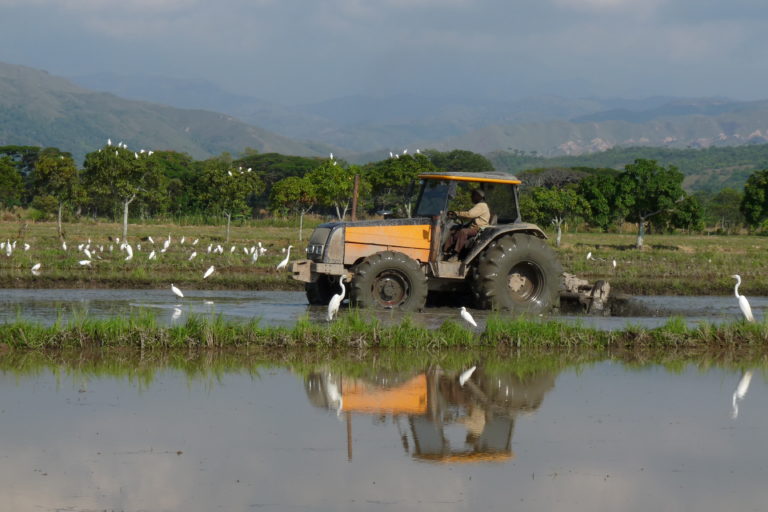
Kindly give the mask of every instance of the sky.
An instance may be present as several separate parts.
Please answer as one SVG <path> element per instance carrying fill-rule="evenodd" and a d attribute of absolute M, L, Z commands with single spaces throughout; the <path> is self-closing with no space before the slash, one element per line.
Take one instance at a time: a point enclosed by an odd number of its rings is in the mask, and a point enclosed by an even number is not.
<path fill-rule="evenodd" d="M 163 76 L 212 82 L 231 92 L 288 104 L 310 102 L 351 95 L 387 96 L 403 94 L 510 100 L 541 94 L 569 97 L 640 98 L 660 95 L 689 97 L 720 96 L 743 100 L 765 98 L 768 79 L 768 9 L 761 0 L 473 0 L 0 0 L 0 61 L 42 69 L 63 76 L 109 73 Z"/>

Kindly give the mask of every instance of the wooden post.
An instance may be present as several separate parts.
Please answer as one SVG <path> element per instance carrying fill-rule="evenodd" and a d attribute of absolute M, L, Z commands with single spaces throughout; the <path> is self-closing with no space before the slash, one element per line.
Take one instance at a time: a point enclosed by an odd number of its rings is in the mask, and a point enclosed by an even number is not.
<path fill-rule="evenodd" d="M 351 220 L 356 222 L 357 218 L 357 209 L 359 188 L 360 176 L 356 174 L 354 178 L 352 205 Z"/>

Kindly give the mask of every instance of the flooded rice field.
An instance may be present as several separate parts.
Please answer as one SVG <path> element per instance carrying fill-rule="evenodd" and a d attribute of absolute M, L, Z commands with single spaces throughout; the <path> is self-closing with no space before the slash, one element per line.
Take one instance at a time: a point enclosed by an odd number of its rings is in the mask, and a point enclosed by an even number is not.
<path fill-rule="evenodd" d="M 479 354 L 473 369 L 444 370 L 437 361 L 415 370 L 388 372 L 375 363 L 346 373 L 338 363 L 293 368 L 272 363 L 256 368 L 194 375 L 170 368 L 158 368 L 149 378 L 139 378 L 129 370 L 80 372 L 69 366 L 0 371 L 0 472 L 4 509 L 52 511 L 220 511 L 270 510 L 293 511 L 527 510 L 531 511 L 764 510 L 768 469 L 768 391 L 765 368 L 725 369 L 707 365 L 669 370 L 659 366 L 627 367 L 612 361 L 573 366 L 543 363 L 537 367 L 487 365 Z"/>
<path fill-rule="evenodd" d="M 262 325 L 292 326 L 299 318 L 307 316 L 313 321 L 325 321 L 325 307 L 309 307 L 303 292 L 263 291 L 207 291 L 185 290 L 183 299 L 179 299 L 167 290 L 91 289 L 1 289 L 0 294 L 0 322 L 24 319 L 50 325 L 59 319 L 65 320 L 77 315 L 86 315 L 91 318 L 104 318 L 129 315 L 144 311 L 153 312 L 161 324 L 183 323 L 191 315 L 220 315 L 226 320 L 247 321 L 257 317 Z M 624 329 L 627 325 L 653 327 L 666 323 L 670 316 L 682 316 L 690 326 L 703 321 L 713 323 L 730 322 L 742 318 L 734 296 L 681 297 L 677 296 L 639 296 L 625 299 L 613 306 L 614 316 L 601 317 L 577 315 L 555 316 L 551 318 L 603 329 Z M 457 318 L 456 308 L 434 307 L 419 313 L 409 314 L 415 322 L 427 327 L 438 327 L 448 318 Z M 768 307 L 768 297 L 749 297 L 750 302 L 758 320 L 762 319 L 764 310 Z M 397 322 L 403 317 L 400 313 L 386 311 L 376 314 L 383 322 Z M 473 310 L 473 316 L 482 323 L 488 312 Z"/>

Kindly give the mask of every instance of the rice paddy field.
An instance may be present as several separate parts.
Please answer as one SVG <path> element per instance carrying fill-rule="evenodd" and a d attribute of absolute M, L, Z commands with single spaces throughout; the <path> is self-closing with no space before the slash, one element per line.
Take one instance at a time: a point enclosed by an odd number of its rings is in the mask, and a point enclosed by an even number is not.
<path fill-rule="evenodd" d="M 300 240 L 297 227 L 288 222 L 276 223 L 270 220 L 253 222 L 246 226 L 233 226 L 229 242 L 225 242 L 225 228 L 221 226 L 184 226 L 169 224 L 130 224 L 128 241 L 135 252 L 129 261 L 117 240 L 122 230 L 121 224 L 100 222 L 65 224 L 67 250 L 62 249 L 54 223 L 0 222 L 0 242 L 17 242 L 10 256 L 0 249 L 0 287 L 9 288 L 101 287 L 116 288 L 166 288 L 171 282 L 189 289 L 221 289 L 300 290 L 303 285 L 292 280 L 287 271 L 277 272 L 274 267 L 286 256 L 283 250 L 292 244 L 291 259 L 303 257 L 307 239 L 317 221 L 309 221 Z M 768 236 L 648 235 L 644 250 L 634 249 L 634 234 L 577 233 L 564 235 L 562 247 L 556 250 L 564 269 L 590 281 L 605 279 L 611 284 L 612 292 L 639 295 L 725 295 L 733 292 L 732 274 L 741 274 L 743 281 L 741 292 L 748 296 L 768 295 Z M 256 260 L 248 252 L 260 242 L 267 251 Z M 202 275 L 211 266 L 215 267 L 214 273 L 203 281 Z M 172 240 L 166 251 L 161 253 L 164 242 L 170 236 Z M 37 262 L 41 267 L 37 276 L 30 271 Z M 88 258 L 82 249 L 87 246 L 93 257 Z M 88 259 L 92 261 L 85 266 L 79 263 Z M 154 249 L 156 259 L 148 259 Z M 592 259 L 585 258 L 591 251 Z"/>

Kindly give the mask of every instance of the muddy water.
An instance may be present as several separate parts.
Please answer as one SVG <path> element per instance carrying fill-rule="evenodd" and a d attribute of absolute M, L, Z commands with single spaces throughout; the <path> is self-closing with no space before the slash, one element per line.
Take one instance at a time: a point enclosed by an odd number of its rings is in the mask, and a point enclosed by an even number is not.
<path fill-rule="evenodd" d="M 312 321 L 325 321 L 325 307 L 309 307 L 303 292 L 257 291 L 209 291 L 185 290 L 185 298 L 180 300 L 168 290 L 132 290 L 128 289 L 106 290 L 59 289 L 45 290 L 1 289 L 0 294 L 0 323 L 20 318 L 51 324 L 59 318 L 65 319 L 84 314 L 94 318 L 128 315 L 144 310 L 153 311 L 160 322 L 170 324 L 184 321 L 191 315 L 222 315 L 225 319 L 246 321 L 256 317 L 265 325 L 277 325 L 290 326 L 306 314 Z M 715 323 L 739 319 L 741 314 L 734 296 L 694 297 L 631 297 L 614 310 L 617 316 L 605 317 L 565 316 L 554 318 L 604 329 L 621 329 L 629 324 L 652 327 L 665 323 L 670 316 L 682 316 L 691 326 L 703 321 Z M 449 318 L 458 319 L 456 308 L 428 308 L 425 312 L 411 315 L 417 323 L 430 327 L 437 327 Z M 749 297 L 757 318 L 762 320 L 763 312 L 768 306 L 768 297 Z M 402 320 L 402 314 L 386 311 L 376 314 L 384 322 L 396 322 Z M 473 311 L 475 318 L 482 324 L 488 312 Z"/>
<path fill-rule="evenodd" d="M 476 370 L 460 385 L 459 374 L 430 363 L 426 369 L 395 373 L 372 368 L 348 374 L 319 366 L 300 375 L 284 367 L 263 367 L 254 372 L 219 372 L 213 377 L 192 377 L 175 370 L 159 369 L 151 379 L 76 374 L 69 368 L 47 368 L 29 373 L 0 373 L 0 474 L 4 510 L 238 511 L 243 510 L 381 511 L 524 510 L 540 511 L 649 510 L 764 510 L 768 469 L 768 388 L 761 371 L 755 371 L 746 387 L 741 370 L 686 368 L 674 373 L 657 366 L 629 369 L 610 361 L 583 367 L 518 373 L 514 368 L 491 370 L 479 358 Z M 733 395 L 741 382 L 741 392 L 735 411 Z"/>

